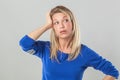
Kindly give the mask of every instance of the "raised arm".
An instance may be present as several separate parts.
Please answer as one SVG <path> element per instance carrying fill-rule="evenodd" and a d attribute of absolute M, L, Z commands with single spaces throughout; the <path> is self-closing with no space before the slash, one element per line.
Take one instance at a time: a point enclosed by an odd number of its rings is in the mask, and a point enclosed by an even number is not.
<path fill-rule="evenodd" d="M 50 18 L 49 14 L 47 14 L 47 21 L 45 25 L 41 27 L 40 27 L 37 29 L 28 34 L 29 37 L 35 40 L 36 40 L 46 31 L 52 27 L 52 20 Z"/>
<path fill-rule="evenodd" d="M 23 37 L 19 42 L 20 45 L 24 51 L 30 53 L 31 54 L 39 55 L 39 58 L 41 56 L 42 57 L 42 53 L 43 51 L 42 51 L 47 43 L 48 42 L 42 41 L 37 40 L 39 41 L 36 40 L 46 31 L 51 28 L 52 28 L 52 21 L 49 16 L 48 14 L 47 19 L 47 21 L 45 25 L 31 32 Z M 41 54 L 39 54 L 36 53 L 39 51 L 39 53 L 41 53 Z"/>

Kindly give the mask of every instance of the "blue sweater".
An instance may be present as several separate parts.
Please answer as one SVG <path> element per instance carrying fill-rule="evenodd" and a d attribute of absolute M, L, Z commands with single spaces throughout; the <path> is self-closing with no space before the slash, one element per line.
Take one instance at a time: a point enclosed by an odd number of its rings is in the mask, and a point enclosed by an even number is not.
<path fill-rule="evenodd" d="M 59 62 L 59 63 L 55 60 L 51 60 L 50 57 L 50 42 L 48 41 L 36 41 L 26 35 L 20 40 L 20 46 L 21 46 L 23 50 L 34 55 L 39 56 L 37 57 L 41 58 L 43 67 L 42 72 L 42 80 L 82 80 L 83 75 L 84 71 L 88 68 L 86 67 L 92 67 L 103 72 L 104 74 L 113 76 L 114 77 L 117 79 L 119 75 L 119 73 L 116 68 L 112 65 L 112 63 L 103 58 L 91 49 L 87 47 L 87 46 L 83 44 L 81 45 L 81 49 L 80 53 L 77 58 L 71 61 L 67 61 L 68 56 L 69 55 L 60 51 L 57 51 L 57 55 Z"/>

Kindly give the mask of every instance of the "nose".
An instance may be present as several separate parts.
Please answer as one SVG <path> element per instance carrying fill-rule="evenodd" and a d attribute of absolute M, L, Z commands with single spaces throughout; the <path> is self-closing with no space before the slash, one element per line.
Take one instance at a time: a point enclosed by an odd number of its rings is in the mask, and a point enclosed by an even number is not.
<path fill-rule="evenodd" d="M 60 24 L 60 28 L 64 28 L 65 27 L 62 21 Z"/>

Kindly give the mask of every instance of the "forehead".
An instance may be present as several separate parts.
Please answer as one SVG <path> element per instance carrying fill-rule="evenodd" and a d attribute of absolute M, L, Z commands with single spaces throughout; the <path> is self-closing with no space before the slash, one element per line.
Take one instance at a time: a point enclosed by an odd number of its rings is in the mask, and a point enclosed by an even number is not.
<path fill-rule="evenodd" d="M 53 20 L 58 19 L 66 18 L 70 18 L 68 14 L 66 13 L 55 13 L 52 17 Z"/>

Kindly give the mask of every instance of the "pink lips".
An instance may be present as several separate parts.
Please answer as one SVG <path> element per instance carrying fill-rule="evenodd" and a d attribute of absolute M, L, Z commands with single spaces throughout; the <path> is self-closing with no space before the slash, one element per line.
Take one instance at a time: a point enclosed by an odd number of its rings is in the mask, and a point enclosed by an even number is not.
<path fill-rule="evenodd" d="M 59 32 L 61 33 L 66 33 L 67 31 L 66 30 L 62 30 L 62 31 Z"/>

